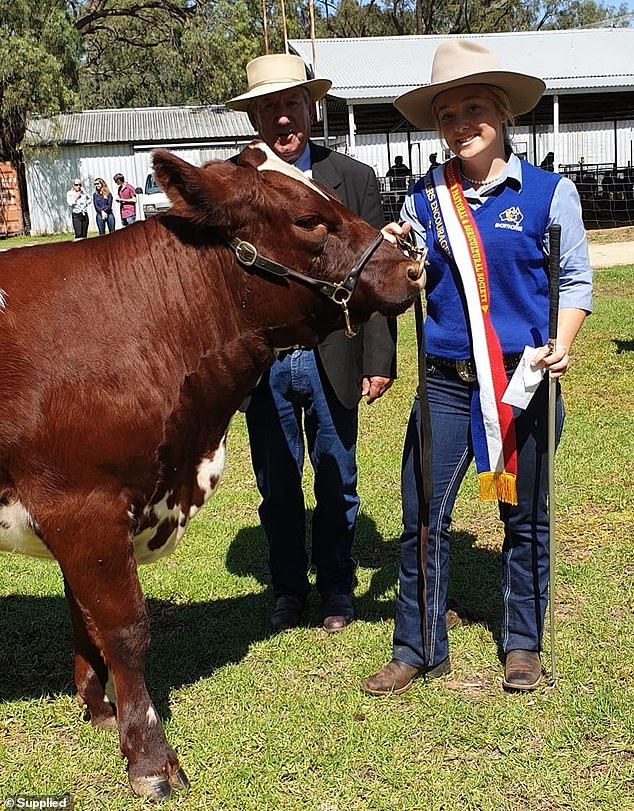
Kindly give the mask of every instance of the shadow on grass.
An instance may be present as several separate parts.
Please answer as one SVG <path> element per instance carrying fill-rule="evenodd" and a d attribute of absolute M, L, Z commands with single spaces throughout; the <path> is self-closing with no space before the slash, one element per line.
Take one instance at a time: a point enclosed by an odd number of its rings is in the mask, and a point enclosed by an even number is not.
<path fill-rule="evenodd" d="M 148 598 L 152 637 L 146 668 L 148 687 L 162 717 L 169 718 L 169 691 L 212 675 L 217 668 L 242 661 L 253 643 L 267 639 L 273 634 L 269 624 L 270 598 L 268 590 L 256 593 L 186 605 Z M 30 699 L 48 695 L 74 694 L 72 637 L 68 609 L 63 597 L 9 596 L 0 599 L 0 626 L 3 642 L 0 651 L 0 700 Z M 470 618 L 488 628 L 499 645 L 501 607 L 499 598 L 500 554 L 474 547 L 475 536 L 465 533 L 452 533 L 449 597 L 464 607 Z M 394 615 L 394 594 L 398 573 L 398 540 L 383 541 L 371 517 L 360 515 L 355 554 L 361 567 L 373 569 L 368 589 L 356 602 L 357 618 L 367 621 L 391 619 Z M 227 568 L 237 576 L 255 576 L 262 585 L 268 583 L 265 540 L 260 526 L 245 528 L 238 533 L 228 552 Z M 311 626 L 319 623 L 319 604 L 314 594 L 307 605 L 306 624 Z"/>
<path fill-rule="evenodd" d="M 615 339 L 611 342 L 615 344 L 617 354 L 622 354 L 626 352 L 634 352 L 634 340 L 623 340 Z"/>

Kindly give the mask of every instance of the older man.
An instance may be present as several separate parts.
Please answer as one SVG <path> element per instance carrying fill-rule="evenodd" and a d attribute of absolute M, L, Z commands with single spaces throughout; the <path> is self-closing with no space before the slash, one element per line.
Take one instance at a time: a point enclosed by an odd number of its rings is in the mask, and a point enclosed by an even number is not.
<path fill-rule="evenodd" d="M 254 392 L 246 412 L 253 466 L 262 500 L 259 515 L 269 543 L 269 564 L 275 601 L 271 622 L 276 631 L 298 627 L 309 590 L 308 571 L 311 564 L 315 567 L 323 628 L 330 633 L 344 629 L 354 618 L 352 596 L 355 563 L 351 551 L 358 508 L 356 453 L 359 401 L 364 395 L 370 404 L 388 389 L 395 375 L 396 327 L 377 315 L 351 340 L 341 331 L 331 336 L 315 350 L 294 350 L 278 360 Z M 332 191 L 353 212 L 378 229 L 384 225 L 377 183 L 373 171 L 362 163 L 311 142 L 309 135 L 317 101 L 326 94 L 332 82 L 325 79 L 308 79 L 302 58 L 285 53 L 259 57 L 247 65 L 248 92 L 227 101 L 227 107 L 247 112 L 254 127 L 274 153 Z M 305 540 L 306 515 L 302 486 L 302 473 L 306 446 L 314 471 L 315 508 L 312 519 L 312 554 L 309 562 Z"/>

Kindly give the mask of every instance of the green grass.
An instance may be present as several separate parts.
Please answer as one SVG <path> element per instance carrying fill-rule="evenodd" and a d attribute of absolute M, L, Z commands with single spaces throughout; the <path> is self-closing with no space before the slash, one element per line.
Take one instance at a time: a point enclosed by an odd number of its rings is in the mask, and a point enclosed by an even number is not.
<path fill-rule="evenodd" d="M 7 250 L 12 248 L 29 246 L 39 244 L 46 244 L 51 242 L 72 241 L 74 235 L 71 233 L 62 233 L 53 235 L 41 236 L 21 235 L 8 237 L 0 240 L 0 249 Z"/>
<path fill-rule="evenodd" d="M 252 477 L 243 418 L 237 415 L 230 432 L 228 470 L 222 488 L 192 526 L 174 557 L 140 571 L 152 614 L 153 641 L 147 669 L 149 687 L 192 784 L 190 792 L 166 807 L 241 811 L 584 811 L 634 809 L 634 397 L 633 266 L 596 273 L 596 309 L 575 345 L 575 363 L 564 384 L 568 420 L 557 458 L 558 545 L 556 607 L 557 688 L 510 696 L 501 691 L 502 667 L 497 655 L 501 533 L 494 506 L 478 504 L 473 474 L 465 481 L 456 511 L 452 537 L 451 597 L 463 604 L 478 621 L 449 631 L 454 669 L 449 677 L 427 684 L 420 682 L 406 695 L 373 701 L 358 690 L 358 682 L 390 658 L 398 557 L 400 452 L 415 383 L 413 323 L 411 313 L 401 318 L 399 378 L 387 396 L 369 408 L 362 404 L 359 458 L 362 509 L 355 547 L 358 563 L 357 622 L 339 636 L 329 637 L 317 627 L 318 603 L 310 598 L 307 628 L 274 637 L 270 632 L 265 543 L 257 519 L 258 498 Z M 70 626 L 55 565 L 4 555 L 0 575 L 0 674 L 0 794 L 73 794 L 79 809 L 142 809 L 146 805 L 131 794 L 114 735 L 93 731 L 74 701 Z M 544 662 L 549 663 L 548 632 Z"/>

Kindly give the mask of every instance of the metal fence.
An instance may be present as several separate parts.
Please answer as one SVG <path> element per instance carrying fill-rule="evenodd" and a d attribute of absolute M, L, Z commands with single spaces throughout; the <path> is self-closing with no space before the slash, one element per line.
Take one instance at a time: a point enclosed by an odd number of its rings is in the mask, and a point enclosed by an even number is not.
<path fill-rule="evenodd" d="M 575 184 L 581 201 L 583 220 L 587 229 L 606 228 L 634 225 L 634 168 L 630 166 L 619 168 L 609 164 L 572 164 L 559 167 L 559 174 L 570 178 Z M 419 179 L 420 174 L 395 178 L 378 178 L 383 211 L 386 222 L 398 220 L 403 202 L 408 188 Z"/>

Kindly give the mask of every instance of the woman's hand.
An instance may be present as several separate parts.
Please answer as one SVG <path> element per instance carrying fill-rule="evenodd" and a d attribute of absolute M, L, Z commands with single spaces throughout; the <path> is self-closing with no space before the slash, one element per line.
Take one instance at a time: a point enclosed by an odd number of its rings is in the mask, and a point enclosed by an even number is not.
<path fill-rule="evenodd" d="M 549 346 L 541 347 L 531 362 L 531 366 L 535 368 L 542 364 L 546 371 L 549 371 L 553 378 L 558 378 L 565 374 L 571 365 L 570 348 L 587 314 L 586 311 L 573 308 L 562 308 L 559 312 L 557 338 L 555 349 L 551 352 Z"/>
<path fill-rule="evenodd" d="M 406 238 L 411 229 L 411 224 L 406 222 L 400 225 L 396 222 L 389 222 L 381 231 L 385 239 L 393 244 L 397 245 L 397 237 Z"/>
<path fill-rule="evenodd" d="M 558 340 L 556 346 L 552 352 L 548 345 L 541 347 L 535 355 L 531 362 L 531 368 L 537 368 L 541 366 L 555 379 L 561 377 L 566 373 L 571 363 L 571 359 L 569 353 L 569 348 Z"/>

